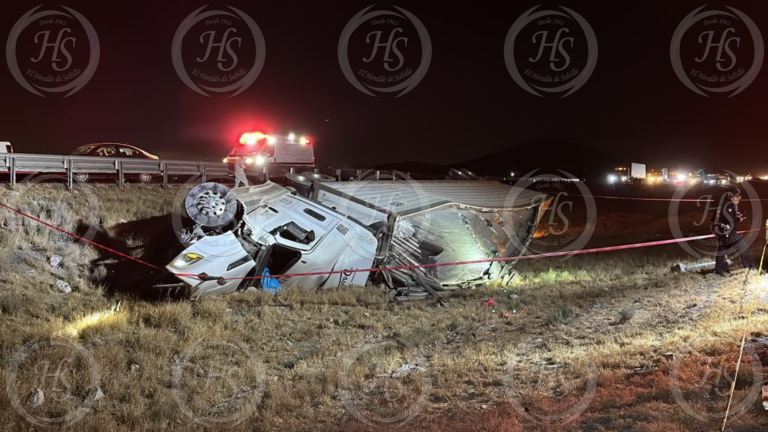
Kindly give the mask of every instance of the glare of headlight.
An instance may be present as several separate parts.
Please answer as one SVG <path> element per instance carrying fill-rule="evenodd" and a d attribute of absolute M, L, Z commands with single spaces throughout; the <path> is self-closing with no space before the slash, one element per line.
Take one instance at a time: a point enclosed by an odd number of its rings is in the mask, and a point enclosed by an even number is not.
<path fill-rule="evenodd" d="M 228 163 L 228 158 L 224 158 L 222 162 L 224 163 Z"/>
<path fill-rule="evenodd" d="M 263 165 L 266 161 L 266 160 L 263 156 L 259 155 L 260 156 L 256 156 L 255 161 L 256 165 Z"/>
<path fill-rule="evenodd" d="M 274 145 L 275 144 L 277 140 L 276 137 L 270 135 L 266 137 L 267 143 L 267 144 L 272 145 Z"/>
<path fill-rule="evenodd" d="M 677 176 L 677 180 L 681 182 L 685 180 L 687 176 L 684 174 L 678 174 Z"/>
<path fill-rule="evenodd" d="M 611 183 L 615 183 L 617 180 L 618 179 L 616 175 L 610 174 L 612 175 L 608 175 L 608 182 Z"/>
<path fill-rule="evenodd" d="M 254 160 L 254 159 L 249 157 L 245 159 L 245 163 L 246 165 L 250 165 L 253 164 Z"/>
<path fill-rule="evenodd" d="M 71 337 L 79 337 L 82 331 L 86 329 L 109 321 L 113 319 L 119 319 L 120 315 L 122 302 L 115 303 L 115 305 L 108 309 L 100 312 L 96 312 L 89 315 L 80 316 L 76 318 L 57 333 L 59 335 Z"/>
<path fill-rule="evenodd" d="M 288 136 L 288 141 L 292 143 L 294 143 L 296 138 L 294 133 L 290 133 Z"/>

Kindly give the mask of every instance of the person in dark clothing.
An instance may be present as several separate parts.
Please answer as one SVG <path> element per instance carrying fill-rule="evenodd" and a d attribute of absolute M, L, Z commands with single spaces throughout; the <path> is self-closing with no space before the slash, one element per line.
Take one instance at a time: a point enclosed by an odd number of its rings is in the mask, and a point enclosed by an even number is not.
<path fill-rule="evenodd" d="M 747 219 L 739 210 L 738 206 L 741 199 L 740 190 L 734 189 L 725 193 L 715 215 L 712 220 L 711 228 L 717 240 L 716 261 L 716 273 L 724 277 L 728 271 L 726 258 L 728 254 L 740 256 L 743 267 L 748 269 L 752 268 L 751 260 L 747 245 L 742 236 L 737 232 L 736 227 L 737 223 Z"/>

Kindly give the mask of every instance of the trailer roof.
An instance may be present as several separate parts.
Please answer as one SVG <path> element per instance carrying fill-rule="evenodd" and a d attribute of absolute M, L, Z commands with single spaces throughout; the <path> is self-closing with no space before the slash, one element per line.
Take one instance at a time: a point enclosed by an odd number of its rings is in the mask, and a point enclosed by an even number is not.
<path fill-rule="evenodd" d="M 447 205 L 457 205 L 483 209 L 520 210 L 540 205 L 547 200 L 547 195 L 542 192 L 533 191 L 494 181 L 419 180 L 372 180 L 367 181 L 332 182 L 315 182 L 315 189 L 341 195 L 368 203 L 384 211 L 406 216 Z"/>

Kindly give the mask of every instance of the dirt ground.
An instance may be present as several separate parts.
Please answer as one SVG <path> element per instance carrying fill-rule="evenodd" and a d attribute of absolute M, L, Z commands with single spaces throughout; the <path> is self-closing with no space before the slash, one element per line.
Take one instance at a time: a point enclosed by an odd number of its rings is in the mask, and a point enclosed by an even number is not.
<path fill-rule="evenodd" d="M 446 301 L 391 303 L 382 287 L 365 287 L 319 291 L 287 289 L 273 295 L 259 291 L 191 302 L 154 301 L 145 288 L 156 271 L 72 241 L 62 235 L 0 208 L 0 322 L 3 328 L 0 358 L 5 391 L 0 391 L 0 430 L 32 430 L 46 427 L 104 431 L 229 429 L 234 430 L 603 431 L 720 431 L 731 383 L 736 382 L 727 431 L 768 430 L 768 412 L 761 407 L 760 387 L 768 380 L 768 280 L 734 266 L 732 275 L 725 279 L 710 272 L 672 273 L 673 264 L 702 261 L 678 245 L 518 262 L 518 276 L 509 287 L 489 286 L 456 292 Z M 169 214 L 182 189 L 129 185 L 122 193 L 109 184 L 71 192 L 51 184 L 0 190 L 0 201 L 133 256 L 162 265 L 173 252 L 156 244 L 168 244 Z M 596 200 L 594 231 L 585 248 L 673 238 L 668 202 Z M 542 224 L 536 234 L 542 251 L 556 249 L 546 239 L 585 231 L 589 205 L 574 199 L 567 228 L 555 235 Z M 707 227 L 693 224 L 702 210 L 693 204 L 676 212 L 683 235 L 707 234 Z M 739 349 L 748 316 L 750 320 L 744 353 L 739 362 Z M 763 231 L 752 246 L 753 255 L 760 256 Z M 60 280 L 70 285 L 71 293 L 61 292 Z M 55 267 L 50 260 L 55 254 L 63 258 Z M 705 251 L 702 242 L 693 251 Z"/>

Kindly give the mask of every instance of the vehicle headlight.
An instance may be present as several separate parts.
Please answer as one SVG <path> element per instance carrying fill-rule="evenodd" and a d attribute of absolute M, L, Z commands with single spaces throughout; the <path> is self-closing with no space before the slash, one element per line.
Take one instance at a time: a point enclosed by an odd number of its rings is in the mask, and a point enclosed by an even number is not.
<path fill-rule="evenodd" d="M 250 165 L 253 164 L 254 160 L 254 159 L 249 157 L 245 159 L 245 163 L 246 165 Z M 258 157 L 257 160 L 258 162 Z"/>
<path fill-rule="evenodd" d="M 176 267 L 185 267 L 193 264 L 203 259 L 203 256 L 195 253 L 187 253 L 175 260 L 174 265 Z"/>
<path fill-rule="evenodd" d="M 224 158 L 222 162 L 224 163 L 228 163 L 228 158 Z"/>
<path fill-rule="evenodd" d="M 257 166 L 258 165 L 262 165 L 264 164 L 266 160 L 263 156 L 259 155 L 260 156 L 257 156 L 255 160 Z"/>

